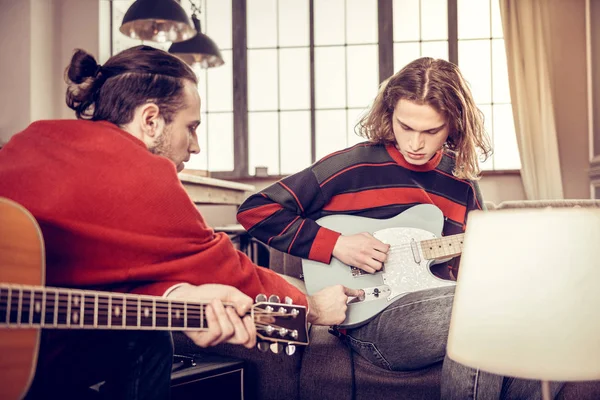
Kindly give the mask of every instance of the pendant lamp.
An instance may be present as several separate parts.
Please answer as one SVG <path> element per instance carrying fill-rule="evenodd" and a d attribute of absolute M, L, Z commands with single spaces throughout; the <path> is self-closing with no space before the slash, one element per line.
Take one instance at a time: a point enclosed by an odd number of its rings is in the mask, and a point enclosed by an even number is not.
<path fill-rule="evenodd" d="M 187 14 L 180 4 L 174 0 L 136 0 L 129 8 L 124 16 L 120 30 L 123 34 L 134 39 L 143 40 L 148 40 L 158 42 L 177 42 L 184 41 L 193 37 L 196 33 Z"/>
<path fill-rule="evenodd" d="M 200 9 L 190 0 L 193 12 L 192 19 L 197 34 L 189 40 L 173 43 L 167 51 L 177 56 L 190 65 L 198 64 L 203 68 L 207 68 L 216 67 L 224 64 L 224 62 L 219 49 L 214 41 L 206 35 L 202 33 L 201 29 L 200 20 L 196 14 L 200 15 Z"/>

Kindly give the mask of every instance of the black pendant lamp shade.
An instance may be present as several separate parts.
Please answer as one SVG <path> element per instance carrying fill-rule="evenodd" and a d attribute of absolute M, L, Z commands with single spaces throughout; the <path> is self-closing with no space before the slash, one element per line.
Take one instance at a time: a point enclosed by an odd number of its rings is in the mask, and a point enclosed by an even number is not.
<path fill-rule="evenodd" d="M 192 38 L 196 33 L 185 10 L 174 0 L 136 0 L 127 11 L 124 17 L 120 28 L 120 32 L 134 39 L 147 40 L 158 42 L 179 42 Z"/>
<path fill-rule="evenodd" d="M 220 51 L 214 41 L 204 34 L 202 33 L 199 19 L 195 14 L 191 17 L 197 33 L 194 37 L 188 40 L 172 44 L 168 51 L 180 58 L 190 65 L 197 63 L 199 63 L 202 68 L 207 68 L 216 67 L 224 64 Z"/>

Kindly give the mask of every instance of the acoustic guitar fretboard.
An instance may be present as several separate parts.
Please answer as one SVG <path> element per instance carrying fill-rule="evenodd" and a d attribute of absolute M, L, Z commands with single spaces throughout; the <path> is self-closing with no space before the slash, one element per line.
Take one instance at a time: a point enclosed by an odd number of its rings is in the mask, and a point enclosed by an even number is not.
<path fill-rule="evenodd" d="M 27 326 L 47 328 L 74 328 L 171 330 L 204 330 L 207 325 L 205 317 L 205 304 L 165 299 L 158 297 L 111 293 L 40 287 L 0 284 L 0 326 Z"/>

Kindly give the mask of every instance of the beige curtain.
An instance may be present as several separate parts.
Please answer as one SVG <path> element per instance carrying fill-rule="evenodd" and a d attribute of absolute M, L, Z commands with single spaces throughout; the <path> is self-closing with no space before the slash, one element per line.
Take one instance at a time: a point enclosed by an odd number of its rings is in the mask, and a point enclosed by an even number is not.
<path fill-rule="evenodd" d="M 548 0 L 499 0 L 505 41 L 513 114 L 522 167 L 521 174 L 526 196 L 529 200 L 552 199 L 564 199 L 563 191 L 553 105 L 550 81 L 549 27 Z"/>

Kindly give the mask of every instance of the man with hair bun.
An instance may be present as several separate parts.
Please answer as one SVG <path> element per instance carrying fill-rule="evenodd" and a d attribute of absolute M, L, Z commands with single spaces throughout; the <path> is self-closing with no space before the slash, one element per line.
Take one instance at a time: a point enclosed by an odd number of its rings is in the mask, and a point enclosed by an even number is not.
<path fill-rule="evenodd" d="M 181 184 L 177 175 L 191 155 L 200 151 L 196 134 L 200 122 L 200 101 L 195 74 L 183 61 L 161 50 L 146 46 L 138 46 L 120 52 L 101 65 L 87 52 L 77 49 L 65 74 L 67 83 L 66 102 L 76 113 L 77 120 L 37 121 L 13 137 L 0 151 L 0 196 L 16 201 L 31 212 L 41 227 L 46 248 L 46 285 L 153 295 L 177 299 L 211 301 L 206 312 L 209 331 L 186 333 L 201 348 L 222 343 L 239 344 L 251 349 L 256 343 L 254 322 L 246 315 L 256 294 L 265 293 L 292 298 L 294 303 L 308 306 L 308 318 L 312 323 L 327 325 L 343 322 L 348 297 L 360 294 L 338 285 L 309 297 L 270 270 L 258 267 L 234 247 L 226 234 L 216 232 L 207 225 Z M 110 331 L 42 331 L 37 372 L 27 398 L 85 399 L 90 393 L 89 386 L 104 381 L 100 392 L 110 399 L 165 399 L 169 397 L 172 356 L 171 336 L 160 332 Z M 232 302 L 234 307 L 224 307 L 222 302 Z"/>

